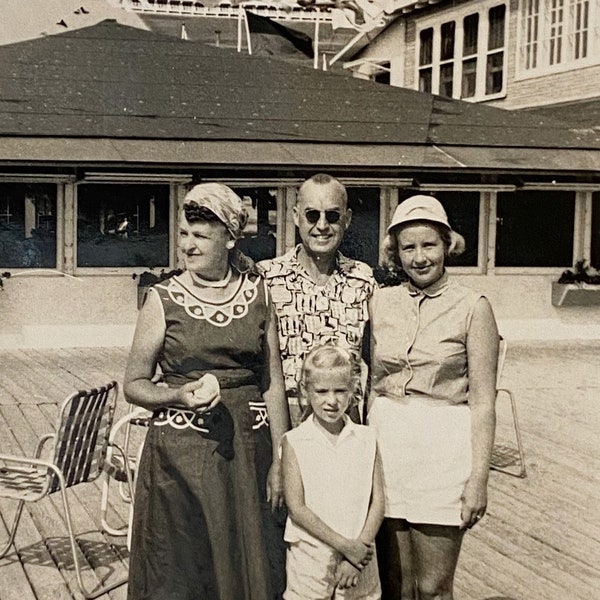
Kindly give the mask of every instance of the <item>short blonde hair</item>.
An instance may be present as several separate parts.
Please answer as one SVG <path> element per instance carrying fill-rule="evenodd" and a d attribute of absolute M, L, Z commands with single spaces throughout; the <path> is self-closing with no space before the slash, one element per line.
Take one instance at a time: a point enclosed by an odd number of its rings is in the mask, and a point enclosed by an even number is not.
<path fill-rule="evenodd" d="M 305 358 L 302 366 L 300 378 L 299 392 L 300 398 L 306 400 L 306 384 L 311 374 L 318 369 L 347 368 L 349 373 L 349 378 L 351 385 L 351 395 L 349 407 L 352 405 L 359 382 L 355 367 L 355 361 L 351 354 L 345 349 L 332 343 L 316 345 L 310 351 Z M 312 408 L 308 402 L 302 415 L 302 420 L 306 419 L 312 412 Z"/>
<path fill-rule="evenodd" d="M 413 221 L 393 228 L 384 238 L 382 245 L 382 255 L 383 253 L 382 265 L 391 269 L 402 268 L 399 255 L 398 236 L 401 231 L 406 227 L 412 224 L 421 222 L 430 226 L 436 230 L 440 236 L 445 248 L 445 256 L 450 258 L 458 256 L 464 252 L 466 244 L 463 236 L 455 231 L 431 221 Z"/>

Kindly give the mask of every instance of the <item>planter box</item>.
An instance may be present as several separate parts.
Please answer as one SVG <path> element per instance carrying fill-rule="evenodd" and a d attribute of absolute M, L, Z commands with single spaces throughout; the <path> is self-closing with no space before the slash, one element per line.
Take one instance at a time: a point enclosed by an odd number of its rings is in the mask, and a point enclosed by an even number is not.
<path fill-rule="evenodd" d="M 600 306 L 600 285 L 594 285 L 583 283 L 573 283 L 565 284 L 552 282 L 552 305 L 557 306 Z"/>

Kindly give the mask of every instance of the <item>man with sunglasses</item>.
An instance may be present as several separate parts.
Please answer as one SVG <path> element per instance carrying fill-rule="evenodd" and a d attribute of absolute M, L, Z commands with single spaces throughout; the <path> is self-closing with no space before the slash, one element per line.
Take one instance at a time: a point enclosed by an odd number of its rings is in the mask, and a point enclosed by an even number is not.
<path fill-rule="evenodd" d="M 314 345 L 330 342 L 335 343 L 351 352 L 359 369 L 363 336 L 368 318 L 367 304 L 375 285 L 371 268 L 364 263 L 344 257 L 338 250 L 353 213 L 348 207 L 346 189 L 340 181 L 330 175 L 320 173 L 306 180 L 300 187 L 294 212 L 294 221 L 302 242 L 284 255 L 258 264 L 267 282 L 278 318 L 280 348 L 291 421 L 294 428 L 301 422 L 307 407 L 298 394 L 298 384 L 303 360 Z M 358 423 L 362 391 L 358 386 L 349 411 L 350 416 Z"/>

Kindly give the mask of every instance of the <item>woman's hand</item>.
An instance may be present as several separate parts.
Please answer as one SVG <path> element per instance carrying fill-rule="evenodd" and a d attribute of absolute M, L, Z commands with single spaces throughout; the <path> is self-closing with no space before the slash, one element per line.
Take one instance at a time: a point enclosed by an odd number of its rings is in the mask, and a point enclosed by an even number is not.
<path fill-rule="evenodd" d="M 480 483 L 468 481 L 464 488 L 461 500 L 462 501 L 461 516 L 462 522 L 460 528 L 464 530 L 473 527 L 485 514 L 487 506 L 487 482 Z"/>
<path fill-rule="evenodd" d="M 338 566 L 336 572 L 336 587 L 339 589 L 348 589 L 357 585 L 360 571 L 344 558 Z"/>
<path fill-rule="evenodd" d="M 283 479 L 282 475 L 281 462 L 278 460 L 273 462 L 269 470 L 267 478 L 267 488 L 266 490 L 267 500 L 271 505 L 272 512 L 276 509 L 284 506 L 284 502 Z"/>
<path fill-rule="evenodd" d="M 205 412 L 213 408 L 221 401 L 220 390 L 218 381 L 214 375 L 208 373 L 197 380 L 192 382 L 188 382 L 179 388 L 179 396 L 181 403 L 187 408 L 199 412 Z"/>

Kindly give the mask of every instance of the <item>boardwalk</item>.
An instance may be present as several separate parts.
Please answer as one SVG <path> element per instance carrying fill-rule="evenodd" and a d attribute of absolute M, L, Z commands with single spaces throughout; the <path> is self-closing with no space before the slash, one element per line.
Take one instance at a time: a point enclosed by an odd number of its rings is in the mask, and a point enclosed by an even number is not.
<path fill-rule="evenodd" d="M 502 385 L 516 392 L 526 453 L 528 477 L 523 480 L 491 472 L 489 514 L 466 538 L 457 573 L 456 600 L 588 600 L 600 597 L 600 457 L 598 437 L 600 408 L 600 342 L 572 343 L 551 347 L 547 345 L 514 345 L 510 347 Z M 0 452 L 30 452 L 36 436 L 50 429 L 60 401 L 74 389 L 101 384 L 112 378 L 122 381 L 127 349 L 1 350 L 0 356 Z M 52 498 L 27 507 L 16 541 L 17 549 L 0 562 L 0 600 L 45 600 L 79 598 L 59 504 Z M 76 531 L 82 532 L 80 546 L 87 562 L 86 582 L 93 586 L 105 578 L 119 577 L 127 569 L 128 555 L 124 539 L 89 532 L 99 525 L 99 485 L 89 484 L 71 492 Z M 14 511 L 13 502 L 0 500 L 0 536 L 6 535 L 6 525 Z M 128 508 L 116 499 L 110 513 L 114 521 L 124 522 Z M 508 435 L 506 408 L 500 406 L 498 434 L 501 441 Z M 124 586 L 101 598 L 124 600 L 127 592 Z M 120 415 L 125 410 L 121 399 Z"/>

